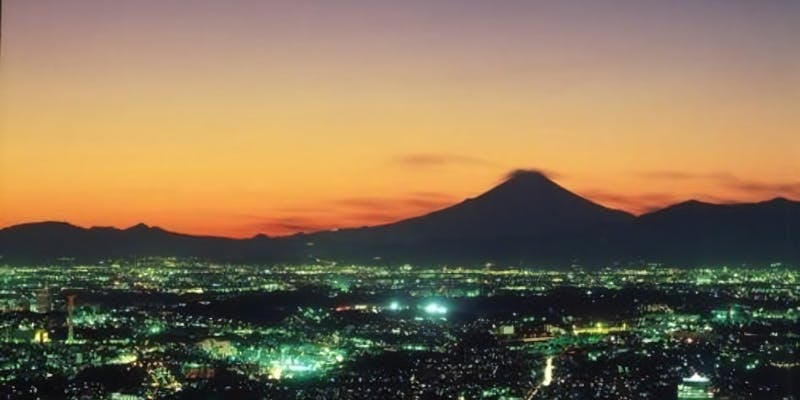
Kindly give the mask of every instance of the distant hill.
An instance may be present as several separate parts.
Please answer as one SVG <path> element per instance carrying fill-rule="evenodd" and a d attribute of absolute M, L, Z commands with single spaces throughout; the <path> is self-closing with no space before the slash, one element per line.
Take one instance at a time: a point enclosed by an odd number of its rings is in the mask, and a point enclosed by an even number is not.
<path fill-rule="evenodd" d="M 721 205 L 692 201 L 683 202 L 658 211 L 640 216 L 637 220 L 635 240 L 639 251 L 647 257 L 677 263 L 705 264 L 714 263 L 736 263 L 747 262 L 756 263 L 783 260 L 797 263 L 800 258 L 800 202 L 777 198 L 772 200 L 758 203 Z"/>
<path fill-rule="evenodd" d="M 141 224 L 127 229 L 103 228 L 82 228 L 60 222 L 47 222 L 16 225 L 0 230 L 0 253 L 9 262 L 35 261 L 67 256 L 88 260 L 116 257 L 152 255 L 194 257 L 242 262 L 304 262 L 320 260 L 344 262 L 399 264 L 482 264 L 486 262 L 555 267 L 576 263 L 600 266 L 642 260 L 684 266 L 727 263 L 765 263 L 778 261 L 796 263 L 800 262 L 800 202 L 780 198 L 760 203 L 725 205 L 688 201 L 637 217 L 622 211 L 607 208 L 572 193 L 536 171 L 516 171 L 500 184 L 482 195 L 425 215 L 385 225 L 270 238 L 260 235 L 250 239 L 236 239 L 184 235 Z"/>
<path fill-rule="evenodd" d="M 86 229 L 63 222 L 41 222 L 16 225 L 0 230 L 0 253 L 6 261 L 17 263 L 24 262 L 33 262 L 54 259 L 58 257 L 68 257 L 89 261 L 101 259 L 134 256 L 166 256 L 197 257 L 222 260 L 234 260 L 238 261 L 261 260 L 269 262 L 288 257 L 266 237 L 260 236 L 245 240 L 206 236 L 193 236 L 165 231 L 160 228 L 139 224 L 126 229 L 119 229 L 108 227 L 94 227 Z"/>

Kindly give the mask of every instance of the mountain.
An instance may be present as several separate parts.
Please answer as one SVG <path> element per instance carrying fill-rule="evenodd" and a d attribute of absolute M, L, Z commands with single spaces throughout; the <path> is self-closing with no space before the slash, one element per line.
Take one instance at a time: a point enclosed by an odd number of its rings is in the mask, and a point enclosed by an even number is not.
<path fill-rule="evenodd" d="M 304 262 L 325 261 L 398 264 L 482 264 L 489 261 L 530 266 L 565 266 L 574 263 L 597 266 L 643 260 L 683 266 L 728 263 L 800 262 L 800 202 L 780 198 L 760 203 L 723 205 L 689 201 L 636 217 L 622 211 L 607 208 L 572 193 L 536 171 L 515 171 L 496 187 L 476 197 L 425 215 L 379 226 L 346 229 L 272 238 L 261 235 L 244 239 L 184 235 L 141 224 L 125 229 L 103 227 L 83 228 L 60 222 L 29 223 L 0 229 L 0 253 L 8 263 L 44 260 L 65 256 L 86 260 L 151 255 L 193 257 L 240 262 Z"/>
<path fill-rule="evenodd" d="M 691 200 L 639 217 L 636 226 L 637 247 L 646 257 L 676 263 L 689 263 L 697 265 L 705 265 L 723 263 L 763 263 L 782 260 L 800 261 L 800 202 L 777 198 L 772 200 L 758 203 L 718 205 Z"/>
<path fill-rule="evenodd" d="M 536 254 L 538 260 L 546 262 L 583 255 L 583 242 L 605 243 L 609 236 L 634 220 L 634 215 L 601 206 L 570 192 L 537 171 L 515 171 L 502 183 L 484 194 L 430 214 L 380 226 L 301 235 L 303 241 L 314 243 L 313 253 L 321 258 L 365 262 L 377 257 L 396 263 L 415 262 L 455 263 L 493 260 L 524 261 L 526 254 Z"/>
<path fill-rule="evenodd" d="M 417 237 L 433 237 L 450 238 L 463 236 L 476 237 L 503 237 L 547 235 L 599 227 L 627 222 L 633 219 L 633 215 L 624 212 L 607 208 L 576 195 L 563 188 L 539 172 L 533 171 L 516 171 L 509 175 L 508 179 L 489 191 L 475 198 L 466 200 L 459 204 L 422 216 L 375 228 L 370 233 L 383 232 L 394 235 L 411 235 Z"/>
<path fill-rule="evenodd" d="M 197 257 L 213 259 L 243 261 L 257 259 L 267 261 L 277 261 L 277 257 L 286 256 L 279 248 L 275 248 L 270 240 L 262 235 L 246 240 L 206 236 L 194 236 L 170 232 L 157 227 L 151 227 L 144 224 L 138 224 L 125 229 L 106 227 L 81 228 L 64 222 L 42 222 L 16 225 L 0 230 L 0 253 L 5 261 L 19 263 L 54 259 L 60 257 L 69 257 L 84 261 L 133 256 L 164 256 Z"/>

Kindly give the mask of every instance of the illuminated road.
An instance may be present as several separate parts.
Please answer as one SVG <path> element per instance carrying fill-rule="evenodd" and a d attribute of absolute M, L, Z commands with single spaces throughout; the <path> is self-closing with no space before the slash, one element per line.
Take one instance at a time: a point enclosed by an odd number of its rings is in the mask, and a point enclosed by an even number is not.
<path fill-rule="evenodd" d="M 544 372 L 544 376 L 542 382 L 538 385 L 531 389 L 531 390 L 526 397 L 526 400 L 532 400 L 536 395 L 542 386 L 548 386 L 552 383 L 553 377 L 554 366 L 553 365 L 553 356 L 548 356 L 545 363 Z"/>

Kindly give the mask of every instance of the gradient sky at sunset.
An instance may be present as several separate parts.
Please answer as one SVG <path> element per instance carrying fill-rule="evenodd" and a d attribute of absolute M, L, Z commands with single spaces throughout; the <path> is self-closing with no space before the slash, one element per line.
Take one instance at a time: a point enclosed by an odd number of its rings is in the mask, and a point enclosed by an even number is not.
<path fill-rule="evenodd" d="M 440 208 L 487 190 L 513 168 L 541 168 L 563 185 L 602 204 L 636 213 L 690 198 L 719 202 L 763 200 L 778 196 L 800 199 L 800 0 L 606 0 L 602 1 L 370 0 L 267 1 L 257 0 L 5 0 L 0 75 L 0 226 L 32 221 L 61 220 L 83 225 L 129 226 L 141 221 L 177 231 L 242 237 L 386 222 Z"/>

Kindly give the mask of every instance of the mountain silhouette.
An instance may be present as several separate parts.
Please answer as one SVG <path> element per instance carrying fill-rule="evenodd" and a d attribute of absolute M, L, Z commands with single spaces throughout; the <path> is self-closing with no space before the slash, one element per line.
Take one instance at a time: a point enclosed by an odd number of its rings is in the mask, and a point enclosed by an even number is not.
<path fill-rule="evenodd" d="M 607 208 L 576 195 L 563 188 L 539 172 L 519 170 L 510 174 L 504 182 L 478 197 L 466 200 L 459 204 L 419 217 L 384 226 L 384 230 L 406 231 L 416 236 L 438 235 L 444 237 L 456 237 L 460 235 L 479 236 L 510 236 L 552 234 L 626 222 L 634 218 L 631 214 Z"/>
<path fill-rule="evenodd" d="M 379 226 L 300 235 L 302 240 L 315 245 L 310 249 L 318 258 L 345 260 L 355 262 L 368 262 L 376 257 L 395 263 L 470 263 L 479 260 L 524 261 L 526 253 L 536 253 L 539 261 L 550 262 L 568 255 L 572 257 L 580 254 L 571 243 L 575 240 L 593 240 L 602 244 L 610 232 L 615 232 L 634 219 L 633 215 L 601 206 L 568 191 L 537 171 L 518 170 L 510 174 L 505 181 L 487 192 L 447 208 L 421 216 Z"/>
<path fill-rule="evenodd" d="M 681 266 L 779 262 L 796 263 L 800 261 L 800 202 L 780 198 L 758 203 L 718 205 L 691 200 L 637 217 L 622 211 L 610 209 L 574 194 L 537 171 L 520 170 L 512 172 L 501 184 L 478 196 L 428 214 L 384 225 L 328 231 L 274 238 L 260 235 L 247 239 L 184 235 L 141 224 L 125 229 L 102 227 L 82 228 L 61 222 L 28 223 L 0 229 L 0 253 L 6 262 L 26 262 L 64 257 L 87 260 L 137 256 L 180 256 L 239 262 L 285 262 L 290 263 L 328 261 L 397 265 L 407 263 L 431 265 L 452 264 L 478 265 L 489 262 L 531 266 L 565 266 L 575 263 L 598 266 L 645 261 Z"/>
<path fill-rule="evenodd" d="M 639 250 L 648 257 L 674 263 L 690 263 L 694 265 L 710 265 L 722 263 L 753 263 L 788 260 L 796 262 L 800 259 L 800 203 L 782 198 L 777 198 L 766 202 L 746 204 L 727 204 L 719 205 L 692 200 L 674 205 L 652 213 L 640 216 L 636 222 L 636 236 Z"/>
<path fill-rule="evenodd" d="M 151 227 L 141 223 L 125 229 L 102 227 L 81 228 L 64 222 L 42 222 L 16 225 L 0 230 L 0 253 L 5 261 L 17 263 L 49 260 L 61 257 L 67 257 L 82 261 L 93 261 L 101 259 L 142 256 L 165 256 L 192 257 L 238 261 L 258 260 L 269 261 L 278 261 L 277 257 L 287 257 L 279 248 L 274 248 L 270 240 L 263 235 L 246 240 L 207 236 L 194 236 L 166 231 L 158 227 Z"/>

